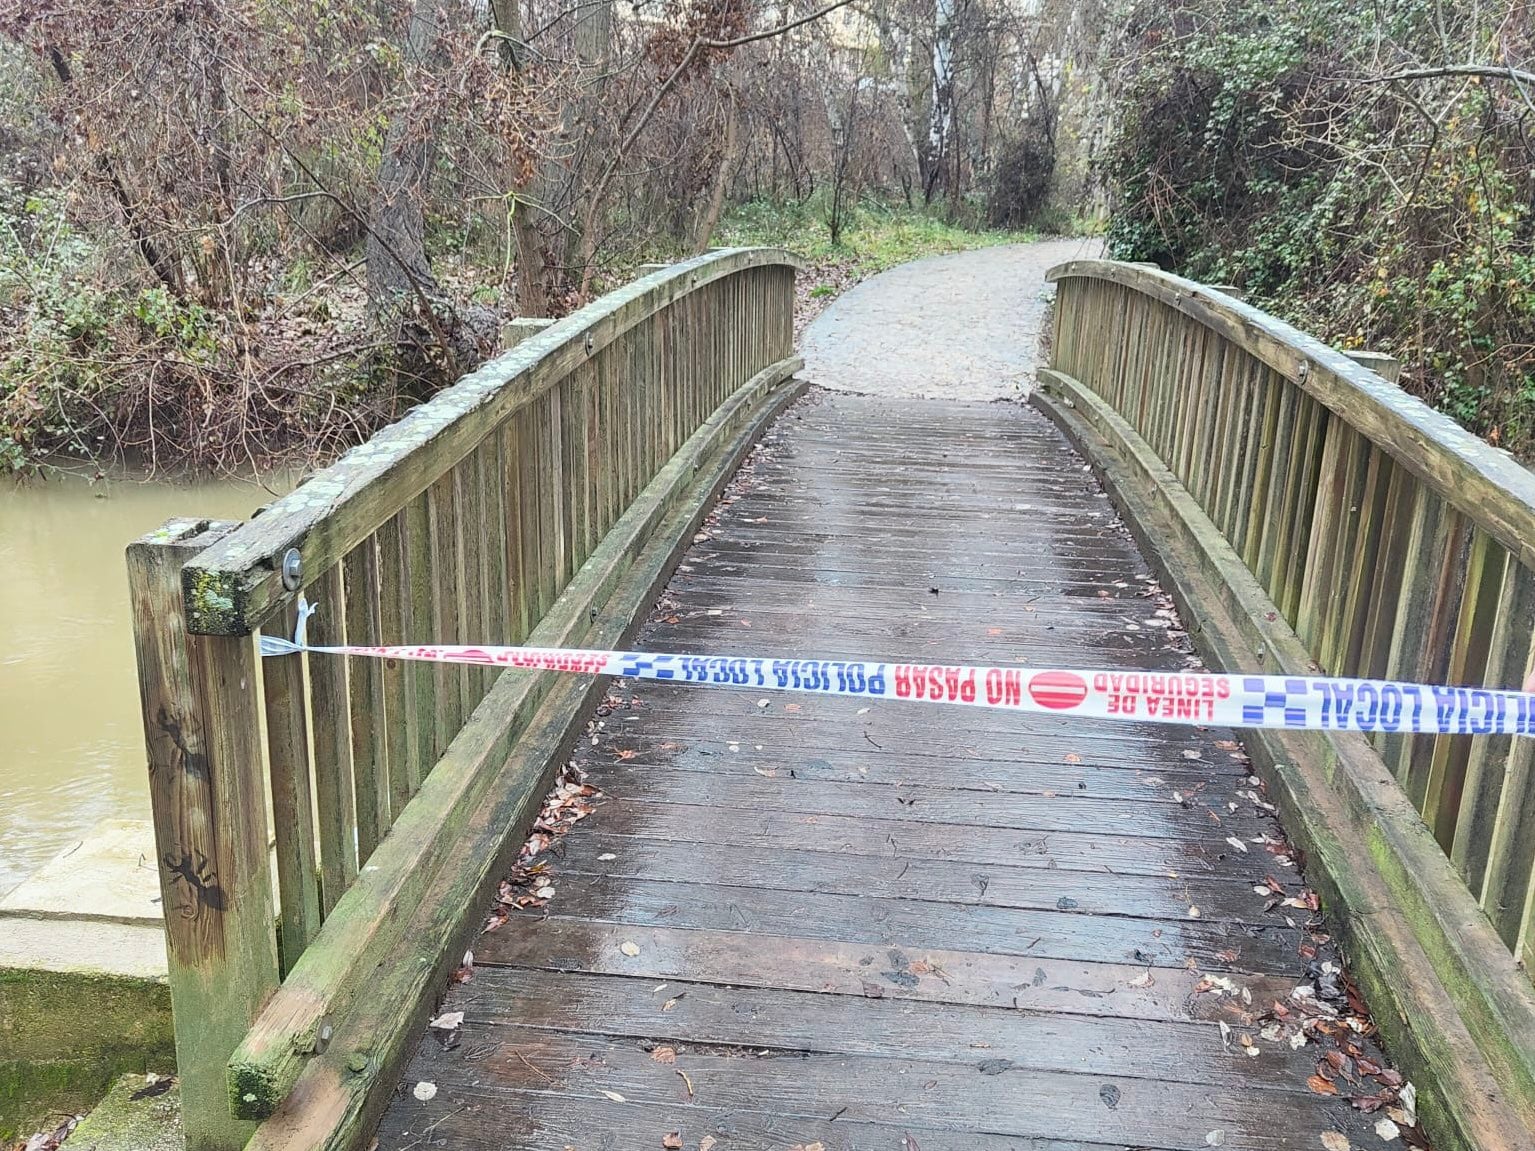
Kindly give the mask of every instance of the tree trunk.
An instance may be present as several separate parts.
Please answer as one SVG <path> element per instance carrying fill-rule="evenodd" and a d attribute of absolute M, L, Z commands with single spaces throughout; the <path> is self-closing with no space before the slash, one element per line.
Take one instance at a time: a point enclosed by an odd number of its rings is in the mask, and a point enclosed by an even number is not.
<path fill-rule="evenodd" d="M 370 303 L 376 312 L 422 291 L 436 295 L 437 285 L 425 252 L 423 202 L 432 123 L 413 123 L 407 108 L 400 110 L 390 122 L 378 172 L 365 253 Z M 423 68 L 436 42 L 436 4 L 431 0 L 416 0 L 410 16 L 403 53 L 410 73 Z"/>
<path fill-rule="evenodd" d="M 548 268 L 540 237 L 533 223 L 526 185 L 514 185 L 510 189 L 510 225 L 517 254 L 518 268 L 517 290 L 519 315 L 542 318 L 548 314 Z M 516 52 L 522 37 L 519 0 L 491 0 L 492 20 L 504 37 L 498 45 L 504 69 L 520 71 L 523 65 Z"/>
<path fill-rule="evenodd" d="M 419 123 L 405 107 L 396 113 L 388 128 L 369 219 L 365 255 L 370 309 L 378 323 L 397 326 L 402 339 L 421 348 L 428 362 L 414 367 L 428 377 L 434 374 L 428 349 L 434 344 L 442 360 L 440 369 L 448 380 L 478 365 L 492 348 L 496 330 L 495 315 L 485 308 L 456 311 L 437 283 L 425 250 L 424 202 L 428 191 L 429 160 L 435 117 Z M 435 0 L 416 0 L 411 12 L 403 54 L 410 74 L 424 70 L 437 38 L 437 8 Z"/>
<path fill-rule="evenodd" d="M 613 0 L 581 0 L 574 30 L 574 46 L 579 68 L 572 96 L 563 103 L 561 114 L 561 136 L 572 153 L 568 181 L 571 190 L 579 189 L 579 193 L 571 198 L 569 226 L 564 231 L 563 260 L 568 280 L 585 286 L 588 279 L 586 265 L 596 240 L 587 234 L 588 222 L 594 215 L 591 197 L 603 195 L 603 190 L 591 187 L 592 174 L 588 170 L 593 160 L 600 167 L 602 163 L 602 149 L 597 146 L 593 125 L 602 102 L 603 87 L 587 86 L 592 77 L 606 74 L 609 68 L 613 26 Z"/>
<path fill-rule="evenodd" d="M 694 254 L 701 254 L 708 249 L 722 214 L 731 174 L 739 161 L 739 100 L 735 87 L 727 80 L 725 84 L 727 100 L 726 131 L 722 154 L 709 199 L 696 227 L 693 248 Z"/>
<path fill-rule="evenodd" d="M 938 184 L 945 176 L 954 85 L 952 45 L 956 0 L 936 0 L 931 51 L 931 94 L 927 144 L 928 170 L 924 194 L 926 202 L 931 203 Z"/>

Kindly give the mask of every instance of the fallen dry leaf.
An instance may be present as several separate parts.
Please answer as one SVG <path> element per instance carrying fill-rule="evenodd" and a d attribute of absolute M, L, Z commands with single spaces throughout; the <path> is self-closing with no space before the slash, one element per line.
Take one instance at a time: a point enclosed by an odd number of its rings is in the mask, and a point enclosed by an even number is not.
<path fill-rule="evenodd" d="M 1384 1141 L 1391 1141 L 1399 1137 L 1400 1129 L 1394 1121 L 1387 1117 L 1382 1117 L 1375 1125 L 1375 1130 L 1378 1136 Z"/>
<path fill-rule="evenodd" d="M 717 1141 L 712 1135 L 706 1135 L 701 1140 L 699 1146 L 699 1151 L 711 1151 Z"/>
<path fill-rule="evenodd" d="M 662 1147 L 671 1151 L 679 1151 L 683 1146 L 683 1141 L 680 1132 L 674 1131 L 663 1136 L 661 1143 Z"/>
<path fill-rule="evenodd" d="M 1145 988 L 1154 985 L 1154 979 L 1149 970 L 1139 976 L 1128 981 L 1131 987 Z"/>
<path fill-rule="evenodd" d="M 1332 1131 L 1322 1132 L 1320 1137 L 1321 1145 L 1328 1151 L 1351 1151 L 1351 1144 L 1347 1137 L 1338 1132 Z"/>
<path fill-rule="evenodd" d="M 1337 1095 L 1338 1091 L 1335 1084 L 1322 1076 L 1314 1074 L 1307 1079 L 1307 1086 L 1314 1093 L 1321 1095 Z"/>
<path fill-rule="evenodd" d="M 669 1046 L 661 1046 L 652 1051 L 650 1057 L 657 1062 L 670 1065 L 676 1063 L 676 1054 L 675 1049 Z"/>

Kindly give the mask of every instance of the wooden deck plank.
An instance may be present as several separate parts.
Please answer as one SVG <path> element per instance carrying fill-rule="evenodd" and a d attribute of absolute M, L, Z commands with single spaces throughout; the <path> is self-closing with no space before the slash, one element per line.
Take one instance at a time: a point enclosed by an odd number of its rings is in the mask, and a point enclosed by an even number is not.
<path fill-rule="evenodd" d="M 613 838 L 594 828 L 562 845 L 558 867 L 559 875 L 663 876 L 704 872 L 716 886 L 759 887 L 769 875 L 773 888 L 782 891 L 806 891 L 897 899 L 935 900 L 962 905 L 1075 910 L 1083 914 L 1112 915 L 1133 914 L 1155 919 L 1184 919 L 1191 905 L 1241 922 L 1268 925 L 1271 921 L 1262 911 L 1267 900 L 1239 877 L 1184 877 L 1177 883 L 1166 875 L 1145 876 L 1062 869 L 992 866 L 984 868 L 946 860 L 841 855 L 811 850 L 788 854 L 750 844 L 684 843 Z"/>
<path fill-rule="evenodd" d="M 1067 831 L 1086 826 L 1149 838 L 1170 838 L 1231 846 L 1227 837 L 1236 836 L 1246 843 L 1261 844 L 1271 824 L 1243 806 L 1234 812 L 1221 809 L 1219 824 L 1209 818 L 1211 808 L 1191 802 L 1186 806 L 1151 792 L 1136 798 L 1102 798 L 1065 794 L 1045 795 L 925 786 L 920 777 L 901 786 L 872 785 L 855 781 L 826 782 L 798 778 L 781 766 L 772 776 L 746 768 L 716 772 L 678 772 L 657 766 L 643 772 L 595 771 L 591 779 L 613 799 L 642 794 L 648 801 L 705 804 L 713 807 L 758 810 L 771 802 L 779 811 L 830 816 L 882 816 L 906 820 L 998 829 Z"/>
<path fill-rule="evenodd" d="M 1190 960 L 1203 969 L 1272 971 L 1286 965 L 1295 955 L 1301 934 L 1281 924 L 1259 925 L 1207 917 L 1201 907 L 1200 918 L 1158 919 L 1143 916 L 1079 914 L 1076 908 L 1040 910 L 937 901 L 921 902 L 818 892 L 786 892 L 773 888 L 738 888 L 708 883 L 568 875 L 558 879 L 559 896 L 544 913 L 615 923 L 688 927 L 766 935 L 803 935 L 883 946 L 940 947 L 962 938 L 970 949 L 997 954 L 1179 966 Z"/>
<path fill-rule="evenodd" d="M 688 843 L 700 841 L 752 843 L 787 852 L 811 850 L 887 858 L 933 858 L 981 864 L 1089 871 L 1110 874 L 1193 876 L 1235 875 L 1252 884 L 1261 882 L 1272 861 L 1246 853 L 1239 860 L 1223 849 L 1185 840 L 1144 838 L 1103 831 L 1039 832 L 979 828 L 872 817 L 813 816 L 767 809 L 749 813 L 722 811 L 702 805 L 658 804 L 627 798 L 602 805 L 589 824 L 615 834 Z"/>
<path fill-rule="evenodd" d="M 618 1111 L 632 1122 L 621 1148 L 659 1147 L 665 1132 L 645 1116 L 646 1104 L 691 1104 L 701 1119 L 712 1110 L 766 1113 L 788 1120 L 781 1129 L 788 1135 L 795 1120 L 849 1121 L 886 1125 L 884 1146 L 892 1147 L 904 1130 L 925 1147 L 928 1133 L 942 1131 L 1075 1140 L 1174 1151 L 1206 1151 L 1213 1145 L 1250 1151 L 1314 1151 L 1322 1130 L 1341 1129 L 1354 1138 L 1369 1130 L 1366 1119 L 1317 1097 L 1116 1077 L 1095 1071 L 1093 1053 L 1079 1049 L 1080 1073 L 1025 1070 L 994 1049 L 973 1048 L 969 1064 L 738 1049 L 678 1052 L 675 1063 L 657 1062 L 631 1039 L 553 1034 L 510 1026 L 474 1050 L 480 1057 L 472 1062 L 455 1053 L 423 1052 L 411 1074 L 436 1083 L 449 1106 L 479 1099 L 503 1112 L 525 1109 L 537 1117 L 543 1101 L 553 1095 L 586 1097 L 595 1109 Z M 452 1127 L 445 1120 L 433 1133 L 453 1145 Z M 446 1071 L 468 1068 L 470 1074 L 449 1080 Z M 1207 1140 L 1211 1130 L 1225 1133 L 1216 1145 Z M 582 1132 L 574 1146 L 592 1143 Z M 791 1146 L 743 1142 L 734 1146 Z"/>
<path fill-rule="evenodd" d="M 466 1013 L 458 1032 L 425 1039 L 380 1132 L 380 1147 L 655 1149 L 674 1131 L 688 1150 L 825 1146 L 826 1151 L 1095 1151 L 1314 1150 L 1327 1130 L 1346 1134 L 1355 1149 L 1384 1148 L 1367 1116 L 1307 1085 L 1321 1051 L 1262 1026 L 1331 952 L 1308 931 L 1308 912 L 1278 902 L 1303 886 L 1294 861 L 1231 733 L 1190 727 L 1079 725 L 1048 717 L 645 683 L 616 683 L 574 761 L 601 793 L 594 811 L 538 860 L 542 904 L 517 912 L 476 942 L 474 978 L 449 990 L 443 1009 Z M 1128 536 L 1076 456 L 1041 418 L 1013 406 L 963 407 L 812 395 L 782 420 L 709 518 L 637 641 L 650 650 L 1072 666 L 1174 672 L 1193 666 L 1186 641 Z M 416 1080 L 438 1089 L 426 1103 L 410 1094 Z"/>
<path fill-rule="evenodd" d="M 584 920 L 549 918 L 530 930 L 493 932 L 483 939 L 476 961 L 512 967 L 638 975 L 667 984 L 705 983 L 867 996 L 871 982 L 885 999 L 962 1004 L 1074 1015 L 1107 1015 L 1146 1020 L 1221 1020 L 1235 1026 L 1243 1016 L 1242 987 L 1260 1004 L 1284 999 L 1295 987 L 1294 977 L 1245 974 L 1233 981 L 1235 996 L 1219 988 L 1195 992 L 1205 974 L 1197 969 L 1043 959 L 941 949 L 895 950 L 907 963 L 898 968 L 889 948 L 798 936 L 776 936 L 770 949 L 749 933 L 606 924 Z M 633 942 L 639 953 L 631 957 L 622 948 L 623 942 Z"/>
<path fill-rule="evenodd" d="M 1284 1074 L 1257 1077 L 1239 1039 L 1223 1042 L 1206 1024 L 1103 1016 L 1081 1018 L 1034 1009 L 1001 1011 L 986 1007 L 912 1001 L 893 1011 L 884 1006 L 879 965 L 906 971 L 911 961 L 899 950 L 881 956 L 868 972 L 880 994 L 832 995 L 774 988 L 745 988 L 697 983 L 684 988 L 633 976 L 501 969 L 477 975 L 462 1002 L 474 1019 L 462 1039 L 469 1047 L 496 1041 L 512 1027 L 575 1034 L 600 1034 L 677 1045 L 738 1048 L 812 1054 L 835 1054 L 973 1065 L 988 1051 L 1006 1051 L 1014 1068 L 1027 1071 L 1080 1072 L 1088 1059 L 1094 1072 L 1116 1078 L 1150 1078 L 1166 1082 L 1309 1094 L 1304 1081 L 1315 1068 L 1311 1053 L 1258 1039 L 1256 1027 L 1245 1031 L 1262 1053 L 1255 1059 L 1277 1064 Z M 1149 1045 L 1163 1056 L 1156 1063 L 1145 1059 Z"/>

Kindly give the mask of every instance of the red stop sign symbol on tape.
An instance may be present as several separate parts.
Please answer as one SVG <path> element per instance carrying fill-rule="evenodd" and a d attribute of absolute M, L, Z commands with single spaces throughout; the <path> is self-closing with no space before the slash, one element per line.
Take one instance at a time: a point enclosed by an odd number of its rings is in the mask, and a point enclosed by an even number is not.
<path fill-rule="evenodd" d="M 1080 675 L 1066 671 L 1050 671 L 1037 674 L 1029 679 L 1028 690 L 1033 700 L 1042 707 L 1057 710 L 1066 710 L 1079 706 L 1087 697 L 1088 685 Z"/>

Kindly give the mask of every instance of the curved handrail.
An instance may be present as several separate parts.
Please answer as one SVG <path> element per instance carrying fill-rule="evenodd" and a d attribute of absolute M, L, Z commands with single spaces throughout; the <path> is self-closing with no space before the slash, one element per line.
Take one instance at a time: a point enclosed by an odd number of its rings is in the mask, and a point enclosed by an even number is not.
<path fill-rule="evenodd" d="M 1075 260 L 1057 266 L 1045 273 L 1049 282 L 1079 277 L 1106 281 L 1154 297 L 1219 334 L 1298 385 L 1416 475 L 1525 564 L 1535 567 L 1535 473 L 1403 390 L 1310 335 L 1224 293 L 1170 273 L 1134 264 L 1102 260 Z"/>
<path fill-rule="evenodd" d="M 291 550 L 298 550 L 303 571 L 316 572 L 329 568 L 404 505 L 464 458 L 488 431 L 521 406 L 534 399 L 631 328 L 698 288 L 736 273 L 763 266 L 803 267 L 797 255 L 774 248 L 719 249 L 641 277 L 576 311 L 469 374 L 312 477 L 186 565 L 182 575 L 188 630 L 204 634 L 246 635 L 294 596 L 295 588 L 284 586 L 282 562 Z"/>

